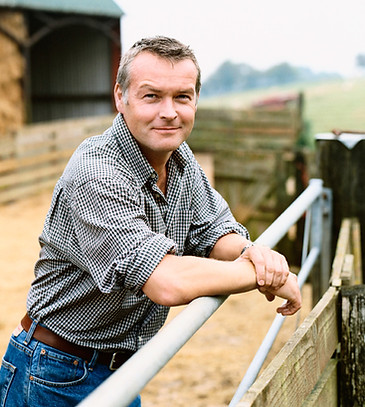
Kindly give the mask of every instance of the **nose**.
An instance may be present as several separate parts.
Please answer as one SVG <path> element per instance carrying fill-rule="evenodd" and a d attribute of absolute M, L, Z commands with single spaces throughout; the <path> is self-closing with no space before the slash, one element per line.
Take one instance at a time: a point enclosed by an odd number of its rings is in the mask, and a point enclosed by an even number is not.
<path fill-rule="evenodd" d="M 164 98 L 161 102 L 160 106 L 160 110 L 159 114 L 161 119 L 170 120 L 174 120 L 177 116 L 177 114 L 174 102 L 172 98 Z"/>

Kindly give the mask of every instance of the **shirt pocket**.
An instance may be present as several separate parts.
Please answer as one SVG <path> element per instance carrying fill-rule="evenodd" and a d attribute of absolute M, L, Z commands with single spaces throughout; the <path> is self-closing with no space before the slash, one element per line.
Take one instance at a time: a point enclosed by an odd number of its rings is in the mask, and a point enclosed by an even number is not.
<path fill-rule="evenodd" d="M 168 226 L 166 233 L 166 236 L 171 239 L 175 242 L 177 246 L 177 250 L 176 254 L 182 256 L 184 253 L 185 243 L 188 236 L 193 216 L 193 210 L 177 210 L 174 214 L 171 222 Z"/>

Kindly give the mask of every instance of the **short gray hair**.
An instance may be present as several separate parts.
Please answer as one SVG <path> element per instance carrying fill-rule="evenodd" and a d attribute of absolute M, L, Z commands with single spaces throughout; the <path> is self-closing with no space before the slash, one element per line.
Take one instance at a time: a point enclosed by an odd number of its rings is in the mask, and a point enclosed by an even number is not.
<path fill-rule="evenodd" d="M 131 64 L 137 55 L 138 55 L 142 52 L 149 52 L 157 56 L 172 62 L 176 62 L 189 59 L 193 62 L 197 70 L 197 78 L 195 88 L 197 94 L 199 94 L 201 86 L 201 70 L 194 54 L 190 47 L 172 38 L 161 36 L 142 39 L 134 44 L 121 58 L 117 76 L 117 83 L 120 85 L 125 103 L 127 103 L 128 97 L 128 89 L 130 85 L 130 70 Z"/>

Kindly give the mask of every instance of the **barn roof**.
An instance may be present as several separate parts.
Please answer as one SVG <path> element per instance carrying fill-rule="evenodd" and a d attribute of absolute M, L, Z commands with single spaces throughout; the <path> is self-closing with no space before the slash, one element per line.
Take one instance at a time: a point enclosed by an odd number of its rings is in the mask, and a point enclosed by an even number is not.
<path fill-rule="evenodd" d="M 117 4 L 114 0 L 36 0 L 0 0 L 0 7 L 5 7 L 40 10 L 55 12 L 78 14 L 85 14 L 101 16 L 121 17 L 123 13 L 122 9 Z"/>

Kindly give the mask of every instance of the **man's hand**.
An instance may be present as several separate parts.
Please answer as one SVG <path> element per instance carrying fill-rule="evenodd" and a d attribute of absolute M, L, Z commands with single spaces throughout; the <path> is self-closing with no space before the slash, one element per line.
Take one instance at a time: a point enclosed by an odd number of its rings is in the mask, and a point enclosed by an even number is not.
<path fill-rule="evenodd" d="M 301 295 L 297 280 L 297 276 L 290 272 L 287 279 L 285 284 L 277 290 L 269 289 L 269 292 L 274 296 L 276 295 L 282 298 L 287 300 L 282 306 L 278 307 L 276 311 L 284 316 L 292 315 L 296 312 L 301 308 Z M 266 291 L 263 293 L 266 295 Z M 261 291 L 261 288 L 258 289 Z"/>
<path fill-rule="evenodd" d="M 268 300 L 271 301 L 276 297 L 272 292 L 277 290 L 285 284 L 290 273 L 288 264 L 285 257 L 279 253 L 272 250 L 268 247 L 258 245 L 254 245 L 245 250 L 245 252 L 239 258 L 243 260 L 250 260 L 253 264 L 255 268 L 257 279 L 257 283 L 261 292 L 265 294 Z"/>

